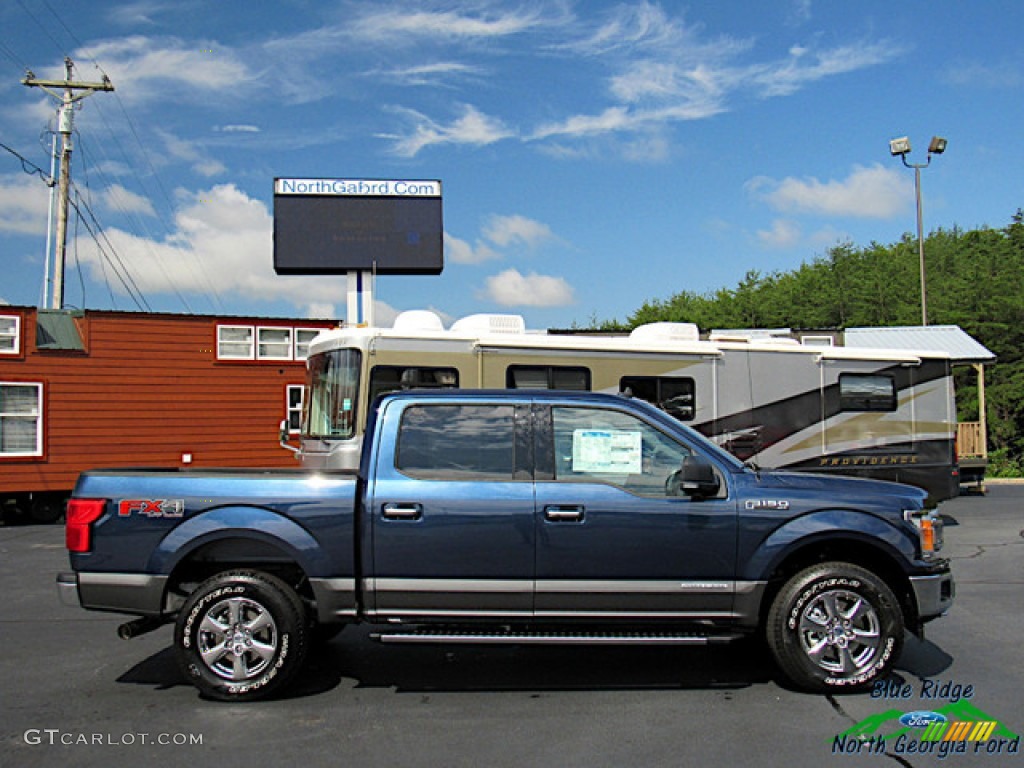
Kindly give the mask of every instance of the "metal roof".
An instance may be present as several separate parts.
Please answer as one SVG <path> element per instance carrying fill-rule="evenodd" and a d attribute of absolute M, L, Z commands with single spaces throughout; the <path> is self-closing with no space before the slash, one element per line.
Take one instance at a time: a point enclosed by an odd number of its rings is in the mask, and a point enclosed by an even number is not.
<path fill-rule="evenodd" d="M 939 351 L 948 353 L 953 362 L 966 363 L 986 363 L 995 361 L 996 355 L 980 343 L 958 326 L 954 325 L 938 325 L 934 326 L 915 326 L 848 328 L 844 334 L 846 347 L 865 348 L 879 348 L 924 351 Z"/>
<path fill-rule="evenodd" d="M 75 318 L 84 316 L 81 311 L 68 312 L 61 310 L 39 310 L 36 319 L 36 346 L 38 350 L 61 351 L 73 351 L 80 352 L 85 350 L 82 337 L 75 323 Z"/>

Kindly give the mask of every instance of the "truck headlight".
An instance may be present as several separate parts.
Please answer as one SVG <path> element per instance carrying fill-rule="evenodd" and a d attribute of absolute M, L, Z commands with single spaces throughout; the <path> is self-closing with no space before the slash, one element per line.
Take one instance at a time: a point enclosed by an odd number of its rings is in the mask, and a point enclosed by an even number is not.
<path fill-rule="evenodd" d="M 903 514 L 905 520 L 913 525 L 918 531 L 921 549 L 922 557 L 926 559 L 934 558 L 943 546 L 943 521 L 937 511 L 933 510 L 905 510 Z"/>

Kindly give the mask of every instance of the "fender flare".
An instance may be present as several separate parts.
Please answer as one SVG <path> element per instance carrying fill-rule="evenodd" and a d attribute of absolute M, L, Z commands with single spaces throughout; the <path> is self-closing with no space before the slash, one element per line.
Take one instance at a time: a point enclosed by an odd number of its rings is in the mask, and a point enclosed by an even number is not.
<path fill-rule="evenodd" d="M 225 506 L 211 509 L 188 519 L 169 532 L 158 544 L 151 556 L 147 568 L 148 572 L 169 575 L 199 548 L 218 541 L 234 539 L 249 539 L 276 547 L 289 556 L 309 576 L 326 574 L 326 553 L 318 541 L 305 529 L 294 521 L 270 509 L 253 506 Z"/>
<path fill-rule="evenodd" d="M 860 511 L 840 508 L 815 511 L 786 522 L 760 543 L 744 566 L 746 578 L 767 579 L 794 552 L 817 543 L 825 544 L 839 541 L 857 543 L 881 553 L 896 564 L 915 560 L 914 542 L 907 533 L 888 521 Z M 900 570 L 906 574 L 906 568 L 901 565 Z"/>

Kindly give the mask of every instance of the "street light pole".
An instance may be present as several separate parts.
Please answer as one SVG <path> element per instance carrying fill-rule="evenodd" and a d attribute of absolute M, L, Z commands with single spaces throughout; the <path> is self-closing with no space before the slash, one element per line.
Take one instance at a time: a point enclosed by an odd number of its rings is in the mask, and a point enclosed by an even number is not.
<path fill-rule="evenodd" d="M 928 326 L 926 287 L 926 270 L 924 249 L 922 199 L 921 192 L 921 167 L 918 163 L 914 165 L 917 221 L 917 230 L 919 254 L 922 326 Z M 902 156 L 904 164 L 906 165 L 906 155 Z"/>
<path fill-rule="evenodd" d="M 890 153 L 894 156 L 899 156 L 906 167 L 915 170 L 915 188 L 920 275 L 922 327 L 928 325 L 926 286 L 926 270 L 924 245 L 922 197 L 921 190 L 921 170 L 929 166 L 933 154 L 943 154 L 948 143 L 946 139 L 934 136 L 929 146 L 927 159 L 925 163 L 909 163 L 906 156 L 912 150 L 909 139 L 904 137 L 890 141 Z"/>

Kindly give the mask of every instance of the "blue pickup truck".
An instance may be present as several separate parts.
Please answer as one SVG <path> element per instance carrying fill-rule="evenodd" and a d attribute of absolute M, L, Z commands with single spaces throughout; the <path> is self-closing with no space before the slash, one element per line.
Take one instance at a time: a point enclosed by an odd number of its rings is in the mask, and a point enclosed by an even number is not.
<path fill-rule="evenodd" d="M 620 396 L 567 392 L 414 390 L 385 396 L 371 410 L 359 471 L 99 470 L 82 474 L 68 507 L 66 533 L 72 571 L 58 574 L 58 587 L 65 601 L 137 617 L 119 628 L 125 638 L 174 621 L 174 646 L 183 674 L 208 697 L 235 701 L 259 698 L 282 688 L 296 675 L 313 641 L 353 622 L 371 623 L 375 638 L 385 642 L 705 644 L 761 633 L 785 679 L 808 691 L 860 689 L 889 674 L 901 651 L 905 630 L 922 633 L 924 623 L 948 611 L 955 592 L 948 562 L 940 557 L 942 522 L 917 488 L 879 481 L 775 472 L 746 466 L 680 422 L 641 401 Z"/>

